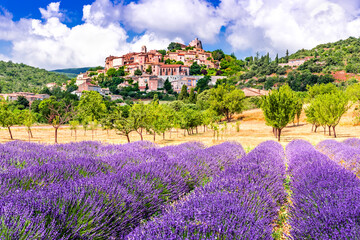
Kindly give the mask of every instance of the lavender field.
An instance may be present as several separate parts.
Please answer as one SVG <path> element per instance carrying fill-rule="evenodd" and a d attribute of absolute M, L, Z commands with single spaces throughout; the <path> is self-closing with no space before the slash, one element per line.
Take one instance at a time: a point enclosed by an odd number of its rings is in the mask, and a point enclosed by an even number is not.
<path fill-rule="evenodd" d="M 149 142 L 138 142 L 121 145 L 106 145 L 96 142 L 48 145 L 19 142 L 11 142 L 0 145 L 0 239 L 275 239 L 356 239 L 360 234 L 360 180 L 355 176 L 359 173 L 360 139 L 350 139 L 343 142 L 325 141 L 314 147 L 310 143 L 299 140 L 291 142 L 285 149 L 278 143 L 273 141 L 263 142 L 247 154 L 239 143 L 229 142 L 210 147 L 197 142 L 191 142 L 175 146 L 159 147 Z"/>

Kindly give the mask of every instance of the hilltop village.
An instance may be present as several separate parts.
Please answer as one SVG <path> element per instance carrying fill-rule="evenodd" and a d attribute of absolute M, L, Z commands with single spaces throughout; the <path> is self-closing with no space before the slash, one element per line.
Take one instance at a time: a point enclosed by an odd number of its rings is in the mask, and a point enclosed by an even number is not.
<path fill-rule="evenodd" d="M 79 87 L 76 94 L 80 96 L 82 91 L 89 90 L 101 91 L 100 87 L 93 84 L 95 79 L 100 76 L 107 75 L 110 69 L 118 70 L 122 69 L 125 74 L 124 78 L 131 81 L 125 81 L 118 85 L 119 88 L 129 87 L 132 84 L 137 83 L 140 91 L 157 91 L 163 88 L 167 79 L 171 84 L 173 91 L 180 92 L 183 85 L 187 86 L 189 91 L 196 86 L 198 80 L 204 77 L 203 75 L 195 75 L 191 74 L 191 66 L 196 64 L 200 67 L 219 69 L 219 61 L 213 59 L 211 52 L 207 52 L 203 49 L 201 40 L 196 38 L 187 45 L 179 43 L 174 43 L 175 48 L 166 52 L 165 50 L 147 50 L 146 46 L 142 47 L 140 52 L 134 52 L 119 56 L 110 56 L 105 59 L 105 65 L 104 69 L 100 69 L 95 73 L 91 71 L 77 75 L 76 84 Z M 214 85 L 218 79 L 226 78 L 223 76 L 212 76 L 210 83 Z M 103 93 L 108 91 L 103 89 Z"/>

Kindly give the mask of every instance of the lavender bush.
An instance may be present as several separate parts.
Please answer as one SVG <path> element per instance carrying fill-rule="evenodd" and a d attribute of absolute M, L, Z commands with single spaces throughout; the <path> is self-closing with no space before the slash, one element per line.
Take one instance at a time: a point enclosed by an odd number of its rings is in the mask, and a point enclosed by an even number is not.
<path fill-rule="evenodd" d="M 234 164 L 205 186 L 195 189 L 193 193 L 172 205 L 167 207 L 163 215 L 139 227 L 127 236 L 127 239 L 268 239 L 272 238 L 272 223 L 277 216 L 279 205 L 285 199 L 285 193 L 282 185 L 285 175 L 284 152 L 280 144 L 270 141 L 260 145 L 242 159 L 233 159 Z M 227 146 L 231 156 L 231 147 Z M 215 145 L 214 149 L 220 147 Z"/>
<path fill-rule="evenodd" d="M 95 142 L 87 142 L 72 144 L 46 145 L 32 144 L 20 142 L 13 142 L 0 145 L 1 152 L 0 159 L 0 239 L 121 239 L 142 222 L 161 212 L 164 206 L 175 201 L 184 196 L 192 190 L 217 176 L 246 154 L 240 145 L 233 143 L 226 143 L 208 148 L 198 143 L 188 143 L 172 147 L 160 148 L 148 142 L 138 142 L 122 145 L 105 145 Z"/>
<path fill-rule="evenodd" d="M 291 180 L 292 198 L 293 203 L 290 209 L 290 214 L 291 236 L 295 239 L 357 239 L 360 233 L 360 225 L 359 221 L 360 209 L 360 180 L 352 173 L 331 160 L 325 155 L 319 152 L 309 143 L 302 140 L 296 140 L 287 145 L 286 150 L 286 154 L 289 161 L 289 172 L 292 176 Z M 326 151 L 329 153 L 334 149 L 330 149 Z"/>

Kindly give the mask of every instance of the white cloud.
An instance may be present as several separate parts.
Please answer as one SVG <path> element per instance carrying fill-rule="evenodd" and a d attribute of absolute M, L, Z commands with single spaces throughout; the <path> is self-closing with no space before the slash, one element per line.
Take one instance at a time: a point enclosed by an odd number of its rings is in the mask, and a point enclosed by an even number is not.
<path fill-rule="evenodd" d="M 48 5 L 46 9 L 42 8 L 39 8 L 39 10 L 42 16 L 42 18 L 47 19 L 54 17 L 59 18 L 60 18 L 64 15 L 60 12 L 60 2 L 53 2 Z"/>
<path fill-rule="evenodd" d="M 142 0 L 137 3 L 131 3 L 125 6 L 122 19 L 129 26 L 139 32 L 146 31 L 156 32 L 160 36 L 173 38 L 180 37 L 188 41 L 197 36 L 201 39 L 209 43 L 214 43 L 216 40 L 221 28 L 224 24 L 224 19 L 218 16 L 215 8 L 209 3 L 203 0 L 173 0 L 169 1 L 157 0 Z"/>
<path fill-rule="evenodd" d="M 227 29 L 227 40 L 235 50 L 242 50 L 251 49 L 254 51 L 268 51 L 272 53 L 278 52 L 282 55 L 288 48 L 291 53 L 302 48 L 311 48 L 321 43 L 325 43 L 334 41 L 351 36 L 359 37 L 360 33 L 360 18 L 357 16 L 358 12 L 357 8 L 350 8 L 351 5 L 359 5 L 355 2 L 347 1 L 344 6 L 329 0 L 314 0 L 310 1 L 304 0 L 270 0 L 266 1 L 258 0 L 243 1 L 227 0 L 223 0 L 218 10 L 222 16 L 230 15 L 231 18 L 227 18 L 229 23 Z M 230 5 L 231 2 L 234 9 L 239 9 L 238 13 L 228 14 Z"/>
<path fill-rule="evenodd" d="M 24 19 L 17 22 L 13 22 L 11 14 L 6 14 L 0 15 L 1 22 L 0 23 L 0 40 L 11 40 L 13 47 L 11 57 L 13 61 L 25 63 L 34 66 L 50 69 L 104 65 L 105 58 L 110 55 L 119 55 L 127 53 L 131 51 L 140 51 L 141 45 L 147 45 L 149 49 L 164 49 L 168 45 L 170 41 L 181 41 L 181 39 L 171 39 L 160 37 L 151 31 L 135 38 L 131 42 L 127 42 L 128 38 L 127 32 L 122 28 L 118 22 L 112 22 L 104 15 L 99 14 L 100 10 L 91 6 L 92 10 L 85 6 L 84 9 L 84 15 L 85 23 L 71 28 L 68 27 L 60 21 L 59 17 L 52 16 L 43 21 L 36 19 Z M 22 30 L 17 32 L 16 28 Z M 50 4 L 47 9 L 51 9 Z M 0 57 L 5 59 L 5 55 Z"/>

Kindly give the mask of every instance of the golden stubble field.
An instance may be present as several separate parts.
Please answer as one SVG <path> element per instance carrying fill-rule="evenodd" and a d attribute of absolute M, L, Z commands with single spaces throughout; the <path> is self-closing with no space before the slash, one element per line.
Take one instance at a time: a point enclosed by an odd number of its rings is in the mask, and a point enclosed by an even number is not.
<path fill-rule="evenodd" d="M 161 135 L 156 136 L 156 144 L 161 146 L 178 144 L 190 141 L 199 141 L 209 146 L 226 141 L 236 141 L 241 143 L 245 149 L 252 149 L 260 143 L 267 140 L 276 140 L 272 133 L 272 128 L 265 125 L 264 117 L 260 109 L 246 111 L 234 117 L 240 119 L 240 131 L 236 132 L 235 121 L 227 125 L 227 132 L 220 132 L 219 138 L 213 138 L 214 132 L 210 129 L 204 132 L 203 126 L 198 128 L 199 132 L 198 134 L 184 136 L 184 130 L 174 130 L 165 134 L 165 140 Z M 114 130 L 108 132 L 101 129 L 94 131 L 94 134 L 89 130 L 85 133 L 81 126 L 77 131 L 77 137 L 75 140 L 75 134 L 69 128 L 69 126 L 62 126 L 58 132 L 58 143 L 66 143 L 78 141 L 99 141 L 105 143 L 111 143 L 115 144 L 127 142 L 126 137 L 121 135 L 117 135 Z M 311 132 L 311 124 L 306 123 L 304 112 L 301 117 L 299 126 L 290 124 L 282 131 L 281 144 L 285 146 L 286 144 L 295 139 L 303 139 L 308 141 L 314 145 L 325 139 L 334 139 L 333 136 L 324 135 L 322 127 L 319 127 L 317 133 Z M 360 126 L 354 126 L 353 114 L 353 110 L 349 110 L 342 118 L 336 129 L 337 133 L 337 140 L 341 141 L 348 138 L 360 136 Z M 31 142 L 53 144 L 54 142 L 54 129 L 48 125 L 37 125 L 32 128 L 34 138 L 30 139 Z M 14 140 L 29 141 L 28 135 L 25 128 L 14 126 L 12 129 Z M 10 141 L 8 130 L 3 127 L 0 131 L 0 142 L 4 143 Z M 139 141 L 140 137 L 136 132 L 132 132 L 130 137 L 131 141 Z M 144 140 L 153 141 L 153 135 L 148 135 L 144 134 Z"/>

